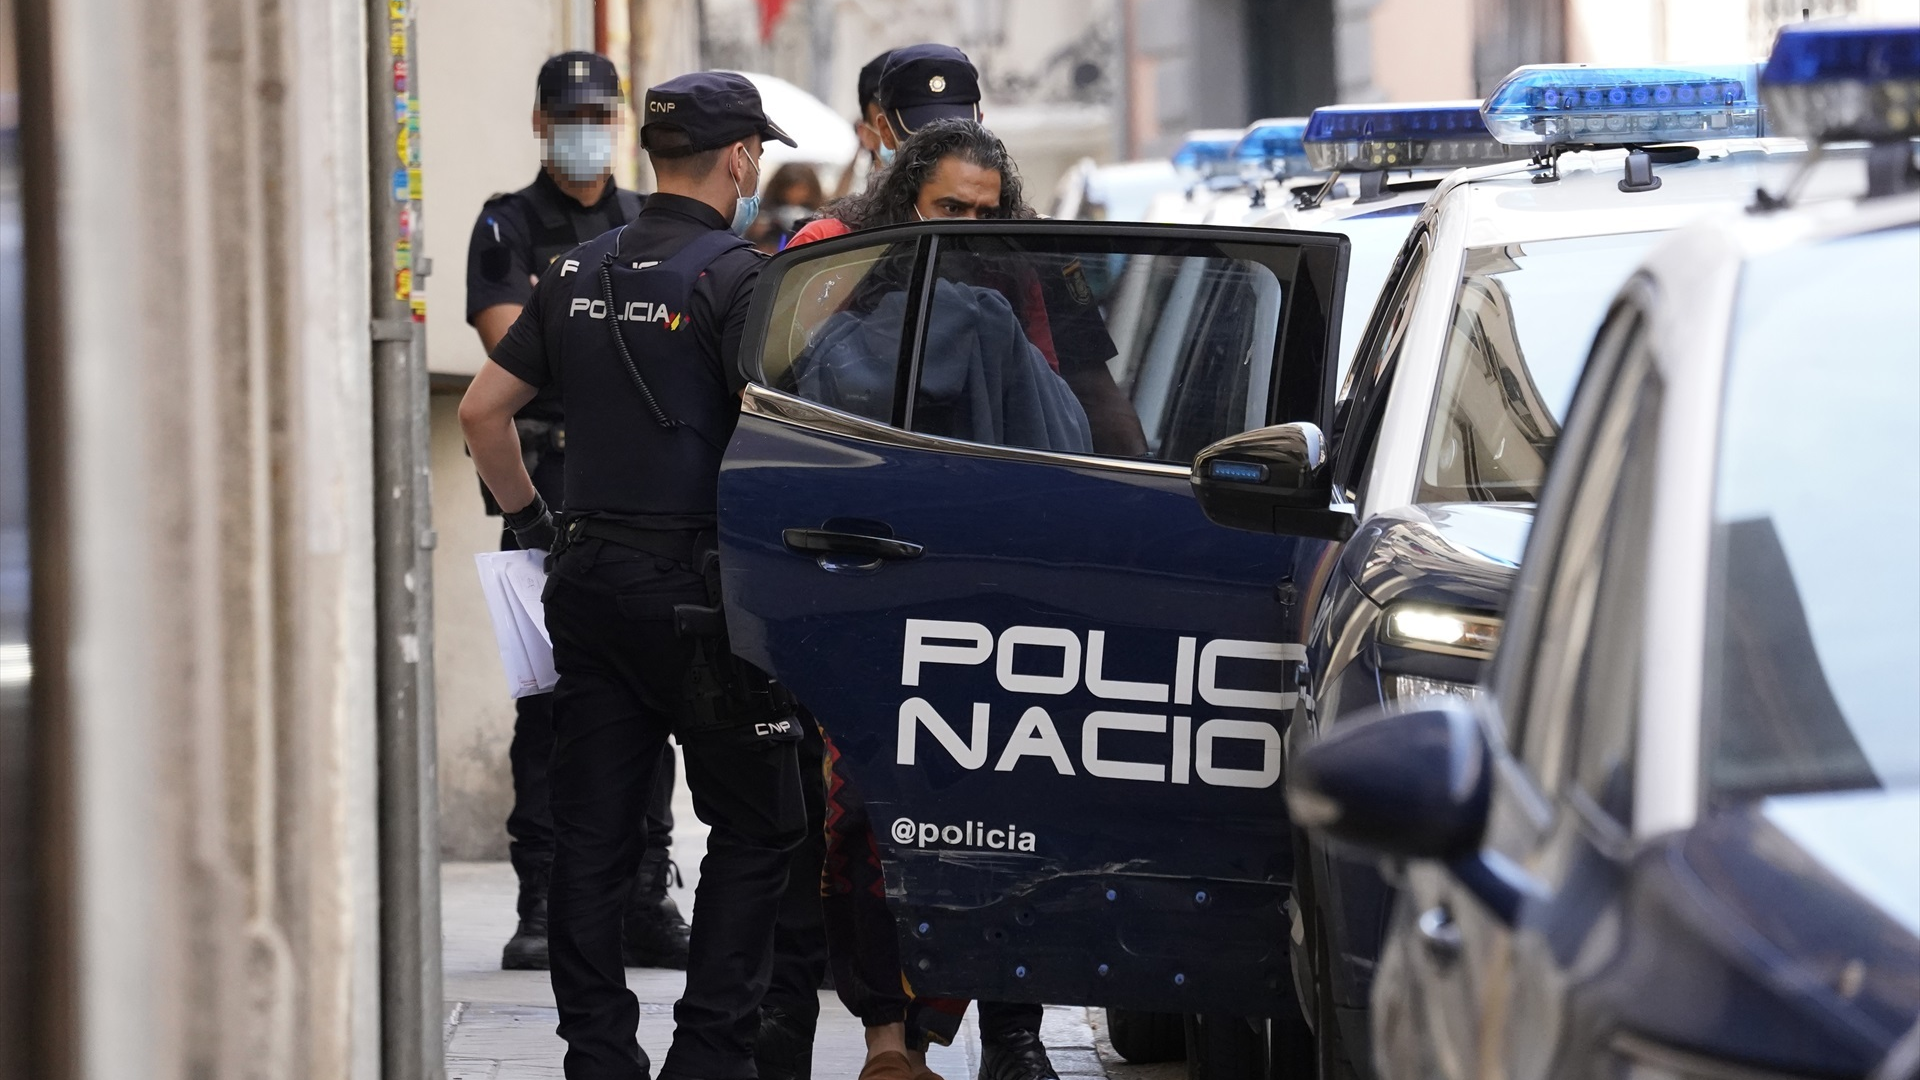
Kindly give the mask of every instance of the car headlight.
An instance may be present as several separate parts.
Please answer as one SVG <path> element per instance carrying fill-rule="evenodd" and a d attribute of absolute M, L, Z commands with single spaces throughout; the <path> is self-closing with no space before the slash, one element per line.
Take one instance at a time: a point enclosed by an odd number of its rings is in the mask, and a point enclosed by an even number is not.
<path fill-rule="evenodd" d="M 1493 657 L 1504 622 L 1497 616 L 1429 605 L 1399 604 L 1388 609 L 1383 626 L 1383 636 L 1389 643 L 1431 652 L 1483 660 Z"/>
<path fill-rule="evenodd" d="M 1800 1076 L 1751 1067 L 1740 1063 L 1705 1057 L 1625 1033 L 1613 1037 L 1612 1048 L 1620 1057 L 1624 1066 L 1617 1074 L 1624 1080 L 1806 1080 Z"/>

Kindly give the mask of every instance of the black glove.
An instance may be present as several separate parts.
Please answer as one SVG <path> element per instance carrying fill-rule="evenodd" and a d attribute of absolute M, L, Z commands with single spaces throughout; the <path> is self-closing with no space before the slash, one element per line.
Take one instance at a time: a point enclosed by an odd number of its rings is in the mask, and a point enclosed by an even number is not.
<path fill-rule="evenodd" d="M 557 530 L 550 510 L 543 498 L 536 492 L 533 500 L 519 511 L 503 515 L 504 524 L 514 533 L 516 541 L 523 550 L 550 552 L 557 537 Z"/>

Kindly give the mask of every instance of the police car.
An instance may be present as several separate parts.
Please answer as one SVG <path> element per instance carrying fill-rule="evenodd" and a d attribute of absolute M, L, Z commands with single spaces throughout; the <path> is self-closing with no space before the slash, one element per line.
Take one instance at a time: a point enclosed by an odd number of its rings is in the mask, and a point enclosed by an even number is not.
<path fill-rule="evenodd" d="M 1341 371 L 1343 379 L 1368 316 L 1398 253 L 1427 199 L 1449 173 L 1462 167 L 1527 157 L 1528 151 L 1498 143 L 1485 128 L 1478 100 L 1398 105 L 1336 105 L 1315 110 L 1299 133 L 1300 161 L 1288 173 L 1299 178 L 1270 200 L 1270 207 L 1251 222 L 1261 227 L 1339 232 L 1352 244 L 1343 321 Z"/>
<path fill-rule="evenodd" d="M 1207 224 L 1239 225 L 1256 224 L 1271 212 L 1273 202 L 1287 198 L 1287 181 L 1312 174 L 1303 140 L 1308 124 L 1307 118 L 1272 118 L 1256 121 L 1247 128 L 1230 152 L 1233 174 L 1238 177 L 1238 184 L 1215 195 L 1203 218 Z"/>
<path fill-rule="evenodd" d="M 1079 220 L 1145 220 L 1149 205 L 1159 195 L 1170 192 L 1184 192 L 1188 184 L 1170 160 L 1135 161 L 1101 165 L 1084 158 L 1068 171 L 1057 186 L 1055 199 L 1049 217 Z"/>
<path fill-rule="evenodd" d="M 730 634 L 738 652 L 782 680 L 831 733 L 874 821 L 913 990 L 1011 1001 L 1076 1002 L 1199 1016 L 1276 1017 L 1304 1067 L 1311 1063 L 1288 963 L 1289 827 L 1279 786 L 1281 743 L 1305 630 L 1300 597 L 1276 587 L 1276 568 L 1327 560 L 1331 539 L 1243 532 L 1209 522 L 1191 492 L 1191 461 L 1220 438 L 1277 423 L 1330 424 L 1347 242 L 1338 235 L 1259 229 L 1040 220 L 926 223 L 878 229 L 787 250 L 766 264 L 742 348 L 754 371 L 720 478 L 720 538 Z M 1237 1075 L 1222 1062 L 1202 1075 Z"/>
<path fill-rule="evenodd" d="M 1333 838 L 1410 860 L 1373 993 L 1374 1054 L 1383 1077 L 1628 1077 L 1660 1079 L 1911 1076 L 1920 1053 L 1920 702 L 1912 672 L 1920 647 L 1920 434 L 1913 417 L 1920 390 L 1920 181 L 1910 140 L 1920 129 L 1920 30 L 1814 26 L 1783 31 L 1762 80 L 1772 125 L 1830 139 L 1872 140 L 1867 199 L 1809 201 L 1810 172 L 1767 185 L 1763 213 L 1723 213 L 1656 246 L 1607 306 L 1557 448 L 1514 596 L 1483 696 L 1427 698 L 1371 723 L 1347 724 L 1288 763 L 1294 817 Z M 1434 645 L 1443 610 L 1424 597 L 1412 639 Z M 1426 565 L 1457 545 L 1442 526 L 1425 528 Z M 1467 676 L 1430 668 L 1401 697 Z"/>
<path fill-rule="evenodd" d="M 1240 129 L 1200 129 L 1188 132 L 1170 159 L 1184 183 L 1180 189 L 1157 193 L 1148 205 L 1143 220 L 1162 223 L 1202 223 L 1215 197 L 1240 185 L 1238 170 L 1233 154 L 1244 132 Z"/>
<path fill-rule="evenodd" d="M 1307 674 L 1287 739 L 1290 749 L 1324 735 L 1345 717 L 1388 701 L 1474 685 L 1500 634 L 1506 600 L 1571 396 L 1612 292 L 1666 233 L 1701 216 L 1751 205 L 1757 191 L 1799 183 L 1810 198 L 1857 194 L 1865 185 L 1862 149 L 1834 149 L 1815 163 L 1798 139 L 1766 138 L 1754 66 L 1626 69 L 1559 65 L 1519 68 L 1482 108 L 1489 131 L 1507 145 L 1527 148 L 1534 159 L 1468 169 L 1443 180 L 1415 218 L 1347 374 L 1335 430 L 1311 472 L 1300 473 L 1299 432 L 1250 433 L 1203 457 L 1195 470 L 1203 501 L 1218 495 L 1221 520 L 1288 529 L 1289 506 L 1351 506 L 1357 531 L 1328 564 L 1300 570 L 1291 584 L 1316 604 L 1305 645 Z M 1370 859 L 1346 857 L 1298 836 L 1293 969 L 1328 1072 L 1367 1073 L 1369 993 L 1391 894 Z M 1245 467 L 1265 463 L 1263 486 L 1241 480 Z"/>

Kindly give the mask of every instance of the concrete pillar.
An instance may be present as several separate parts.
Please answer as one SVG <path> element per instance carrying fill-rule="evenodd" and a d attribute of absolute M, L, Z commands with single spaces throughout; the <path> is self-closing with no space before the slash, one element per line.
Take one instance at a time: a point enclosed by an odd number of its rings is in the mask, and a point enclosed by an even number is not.
<path fill-rule="evenodd" d="M 38 151 L 26 160 L 34 503 L 34 723 L 41 746 L 45 1010 L 37 1026 L 39 1077 L 378 1077 L 380 1020 L 375 806 L 365 18 L 357 0 L 23 0 L 24 120 Z"/>

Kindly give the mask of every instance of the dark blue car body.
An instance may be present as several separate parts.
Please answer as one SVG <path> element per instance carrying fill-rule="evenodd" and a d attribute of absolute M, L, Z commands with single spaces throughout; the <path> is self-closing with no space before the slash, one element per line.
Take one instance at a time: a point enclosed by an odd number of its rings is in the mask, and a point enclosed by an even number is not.
<path fill-rule="evenodd" d="M 1279 788 L 1283 738 L 1311 607 L 1336 553 L 1328 541 L 1241 532 L 1209 522 L 1195 501 L 1185 464 L 1041 452 L 920 435 L 910 413 L 925 342 L 908 333 L 892 423 L 864 419 L 768 386 L 749 387 L 720 479 L 721 556 L 734 651 L 773 674 L 822 722 L 870 812 L 907 973 L 918 993 L 1248 1016 L 1297 1016 L 1287 952 L 1292 833 Z M 764 351 L 792 281 L 885 242 L 912 255 L 917 284 L 943 248 L 984 236 L 1021 250 L 1124 251 L 1273 262 L 1286 283 L 1265 422 L 1328 420 L 1346 248 L 1344 237 L 1271 231 L 1020 222 L 931 225 L 875 231 L 789 251 L 768 266 L 746 348 Z M 1175 395 L 1162 423 L 1177 428 L 1186 399 Z"/>
<path fill-rule="evenodd" d="M 1333 729 L 1341 716 L 1372 709 L 1393 698 L 1393 677 L 1404 674 L 1466 686 L 1478 682 L 1486 661 L 1411 648 L 1384 640 L 1379 632 L 1383 614 L 1395 603 L 1413 603 L 1498 616 L 1504 610 L 1532 519 L 1530 504 L 1442 504 L 1407 506 L 1366 520 L 1341 550 L 1335 572 L 1319 600 L 1308 638 L 1306 684 L 1287 738 L 1290 755 Z M 1367 1006 L 1393 894 L 1370 857 L 1331 850 L 1297 834 L 1296 902 L 1303 906 L 1302 933 L 1307 950 L 1295 960 L 1297 988 L 1317 1027 L 1337 1024 L 1351 1067 L 1371 1076 Z"/>

